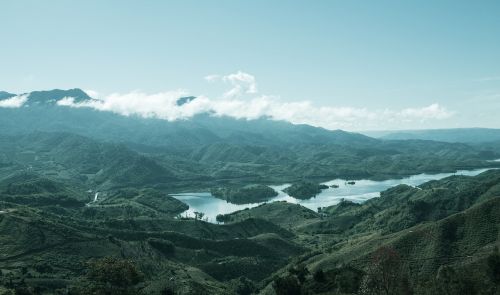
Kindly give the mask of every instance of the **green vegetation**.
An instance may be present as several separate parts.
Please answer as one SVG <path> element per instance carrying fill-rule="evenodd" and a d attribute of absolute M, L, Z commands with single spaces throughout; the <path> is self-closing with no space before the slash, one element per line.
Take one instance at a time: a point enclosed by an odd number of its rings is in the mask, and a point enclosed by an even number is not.
<path fill-rule="evenodd" d="M 443 292 L 447 294 L 492 294 L 500 287 L 496 279 L 497 267 L 497 259 L 498 233 L 500 229 L 500 200 L 498 192 L 500 181 L 500 171 L 489 171 L 475 177 L 454 176 L 442 180 L 429 182 L 417 188 L 399 186 L 383 192 L 380 198 L 373 199 L 361 205 L 345 201 L 323 210 L 329 216 L 294 228 L 299 232 L 314 236 L 320 235 L 319 244 L 320 250 L 307 255 L 300 259 L 302 265 L 315 274 L 299 285 L 301 289 L 314 290 L 319 294 L 325 284 L 334 284 L 336 279 L 325 275 L 330 272 L 337 272 L 341 270 L 338 265 L 347 265 L 358 274 L 356 280 L 344 278 L 344 282 L 352 291 L 338 290 L 342 293 L 381 294 L 438 293 Z M 285 271 L 280 277 L 290 276 Z"/>
<path fill-rule="evenodd" d="M 143 278 L 141 273 L 131 261 L 110 257 L 106 257 L 101 259 L 91 260 L 88 264 L 88 271 L 84 282 L 81 283 L 74 288 L 74 292 L 78 294 L 120 294 L 124 295 L 131 294 L 137 294 L 137 289 L 135 287 Z"/>
<path fill-rule="evenodd" d="M 267 186 L 263 185 L 248 185 L 241 188 L 232 188 L 228 187 L 218 188 L 211 188 L 211 194 L 215 197 L 222 199 L 235 204 L 240 204 L 257 203 L 266 201 L 273 197 L 277 196 L 278 194 L 275 190 Z"/>
<path fill-rule="evenodd" d="M 191 294 L 203 291 L 209 294 L 249 294 L 256 292 L 275 294 L 321 294 L 327 292 L 346 294 L 397 294 L 428 291 L 478 294 L 498 289 L 498 242 L 500 202 L 500 171 L 491 170 L 475 177 L 455 176 L 414 187 L 398 186 L 383 192 L 380 197 L 361 204 L 343 201 L 337 205 L 322 209 L 320 214 L 300 206 L 283 202 L 275 202 L 221 216 L 224 225 L 209 224 L 199 219 L 174 219 L 176 215 L 187 208 L 184 204 L 155 189 L 120 188 L 102 192 L 96 202 L 89 203 L 94 195 L 78 185 L 51 179 L 31 172 L 11 175 L 0 182 L 2 192 L 0 204 L 0 257 L 1 283 L 5 291 L 50 294 L 67 289 L 78 295 L 88 289 L 97 294 L 136 294 L 140 293 Z M 89 205 L 76 205 L 62 201 L 65 196 Z"/>
<path fill-rule="evenodd" d="M 313 183 L 311 182 L 301 182 L 293 184 L 289 187 L 285 188 L 283 191 L 289 195 L 295 198 L 300 199 L 309 199 L 316 196 L 318 194 L 324 189 L 326 189 L 329 187 L 326 185 Z"/>
<path fill-rule="evenodd" d="M 415 140 L 379 140 L 356 134 L 262 119 L 251 121 L 201 115 L 190 121 L 169 122 L 155 119 L 128 118 L 104 112 L 56 106 L 51 99 L 72 96 L 80 100 L 88 99 L 84 92 L 76 90 L 32 93 L 30 107 L 0 110 L 0 294 L 374 294 L 498 294 L 500 290 L 500 170 L 491 170 L 474 177 L 454 176 L 413 187 L 402 184 L 382 192 L 380 197 L 359 204 L 345 200 L 316 212 L 299 205 L 282 202 L 265 203 L 253 208 L 217 216 L 218 225 L 204 221 L 205 212 L 196 212 L 196 218 L 181 217 L 188 206 L 168 194 L 211 189 L 215 196 L 237 204 L 268 201 L 277 194 L 268 184 L 294 183 L 284 191 L 296 198 L 311 198 L 328 186 L 317 184 L 338 177 L 384 179 L 424 172 L 441 172 L 483 167 L 499 167 L 500 163 L 487 161 L 500 157 L 497 142 L 475 145 Z M 180 103 L 197 98 L 184 98 Z"/>
<path fill-rule="evenodd" d="M 163 213 L 173 215 L 178 214 L 190 208 L 185 204 L 178 200 L 172 197 L 167 196 L 157 191 L 148 189 L 150 190 L 143 191 L 134 201 L 147 207 L 152 208 Z"/>
<path fill-rule="evenodd" d="M 204 189 L 218 187 L 242 187 L 249 184 L 295 183 L 305 178 L 314 182 L 336 178 L 355 179 L 364 178 L 385 179 L 427 172 L 451 172 L 457 170 L 499 165 L 486 161 L 500 158 L 500 154 L 497 149 L 484 146 L 419 140 L 381 140 L 339 130 L 332 131 L 305 125 L 295 125 L 284 122 L 265 119 L 253 120 L 241 120 L 200 114 L 191 120 L 170 122 L 165 120 L 130 117 L 83 108 L 71 108 L 57 105 L 53 102 L 64 97 L 74 97 L 78 102 L 90 98 L 80 89 L 32 92 L 29 97 L 30 106 L 21 108 L 0 108 L 0 167 L 8 166 L 12 169 L 29 168 L 39 173 L 64 177 L 96 189 L 105 189 L 131 187 L 142 188 L 148 186 L 178 191 L 188 189 Z M 197 98 L 180 98 L 179 103 Z"/>
<path fill-rule="evenodd" d="M 302 206 L 285 202 L 275 202 L 271 203 L 266 203 L 253 208 L 252 209 L 237 211 L 230 214 L 224 215 L 225 222 L 232 221 L 232 222 L 245 220 L 249 218 L 255 218 L 267 220 L 284 228 L 290 229 L 294 226 L 300 225 L 310 220 L 314 220 L 318 218 L 319 214 Z"/>
<path fill-rule="evenodd" d="M 57 181 L 32 173 L 19 173 L 0 181 L 0 201 L 32 206 L 35 207 L 54 206 L 71 207 L 83 207 L 87 198 L 85 194 L 80 193 L 69 188 L 65 185 Z"/>

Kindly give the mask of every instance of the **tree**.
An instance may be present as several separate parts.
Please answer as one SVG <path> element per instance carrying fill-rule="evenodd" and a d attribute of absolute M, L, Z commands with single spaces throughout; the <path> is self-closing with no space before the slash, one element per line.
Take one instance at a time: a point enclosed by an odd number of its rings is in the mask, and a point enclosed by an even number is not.
<path fill-rule="evenodd" d="M 452 267 L 448 266 L 441 266 L 438 270 L 436 278 L 436 283 L 437 289 L 440 294 L 450 295 L 455 294 L 472 294 L 475 292 L 471 292 L 471 285 L 458 273 Z"/>
<path fill-rule="evenodd" d="M 411 294 L 406 276 L 402 266 L 399 254 L 393 249 L 389 247 L 382 247 L 373 253 L 370 265 L 368 266 L 367 273 L 362 282 L 361 291 L 362 294 L 386 295 L 405 294 Z"/>
<path fill-rule="evenodd" d="M 313 279 L 317 282 L 324 283 L 326 279 L 324 271 L 322 269 L 318 269 L 313 275 Z"/>
<path fill-rule="evenodd" d="M 292 274 L 296 275 L 297 278 L 301 284 L 306 280 L 306 276 L 310 273 L 308 269 L 302 264 L 290 268 L 289 272 Z"/>
<path fill-rule="evenodd" d="M 202 220 L 202 219 L 205 214 L 202 212 L 194 212 L 195 216 L 195 220 Z"/>
<path fill-rule="evenodd" d="M 236 294 L 241 295 L 249 295 L 255 292 L 256 290 L 255 284 L 250 280 L 243 276 L 235 280 L 234 287 Z"/>
<path fill-rule="evenodd" d="M 496 284 L 500 284 L 500 253 L 497 247 L 496 246 L 493 252 L 493 253 L 488 256 L 487 261 L 489 275 L 492 281 Z"/>
<path fill-rule="evenodd" d="M 296 277 L 292 275 L 288 275 L 290 276 L 279 278 L 277 278 L 273 283 L 273 287 L 277 295 L 300 295 L 301 293 L 301 287 Z"/>
<path fill-rule="evenodd" d="M 230 215 L 218 214 L 216 217 L 216 221 L 220 223 L 222 223 L 229 222 L 231 219 Z"/>
<path fill-rule="evenodd" d="M 90 282 L 90 289 L 92 290 L 92 294 L 121 295 L 136 294 L 135 285 L 142 281 L 143 277 L 141 273 L 131 261 L 123 259 L 111 257 L 106 257 L 99 259 L 91 260 L 88 264 L 87 281 Z"/>
<path fill-rule="evenodd" d="M 175 295 L 175 293 L 174 288 L 170 286 L 167 286 L 163 288 L 160 292 L 161 295 Z"/>

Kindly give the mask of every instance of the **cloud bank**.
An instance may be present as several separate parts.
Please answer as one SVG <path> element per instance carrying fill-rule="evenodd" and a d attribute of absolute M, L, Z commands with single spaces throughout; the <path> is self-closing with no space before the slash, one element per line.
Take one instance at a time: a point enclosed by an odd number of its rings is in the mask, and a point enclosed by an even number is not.
<path fill-rule="evenodd" d="M 147 118 L 157 118 L 171 121 L 188 119 L 198 114 L 209 113 L 214 116 L 228 116 L 233 118 L 250 120 L 264 117 L 276 120 L 282 120 L 297 124 L 304 124 L 331 129 L 360 129 L 383 125 L 387 123 L 393 124 L 400 122 L 406 123 L 445 119 L 451 117 L 454 113 L 436 103 L 419 108 L 408 108 L 400 110 L 385 109 L 381 110 L 370 110 L 363 108 L 316 106 L 309 101 L 297 102 L 283 102 L 279 98 L 271 96 L 259 96 L 248 100 L 223 98 L 219 99 L 212 99 L 205 96 L 200 96 L 195 99 L 180 106 L 176 104 L 178 98 L 187 94 L 181 90 L 154 94 L 148 94 L 140 92 L 134 92 L 126 94 L 113 94 L 100 99 L 95 99 L 85 102 L 75 103 L 73 98 L 64 98 L 57 103 L 62 106 L 77 107 L 88 107 L 103 111 L 109 111 L 127 116 L 136 115 Z"/>
<path fill-rule="evenodd" d="M 0 107 L 5 108 L 18 108 L 22 106 L 28 99 L 28 95 L 26 94 L 22 94 L 24 95 L 20 95 L 9 98 L 8 99 L 0 100 Z"/>
<path fill-rule="evenodd" d="M 75 108 L 90 108 L 101 111 L 107 111 L 126 116 L 134 115 L 146 118 L 157 118 L 171 121 L 188 119 L 198 114 L 208 113 L 214 116 L 227 116 L 239 119 L 251 120 L 265 117 L 274 120 L 282 120 L 297 124 L 304 124 L 331 129 L 343 129 L 356 130 L 385 128 L 402 124 L 413 124 L 446 119 L 455 114 L 451 111 L 437 103 L 421 107 L 398 109 L 375 109 L 329 106 L 318 106 L 309 101 L 290 102 L 282 101 L 278 96 L 263 95 L 258 93 L 255 76 L 240 71 L 234 74 L 224 75 L 211 75 L 204 78 L 208 81 L 227 84 L 231 87 L 218 98 L 212 98 L 202 95 L 181 105 L 176 104 L 179 98 L 188 95 L 188 91 L 178 90 L 150 94 L 138 91 L 122 94 L 116 93 L 106 96 L 102 96 L 91 90 L 86 91 L 93 99 L 76 103 L 73 97 L 66 97 L 58 101 L 56 105 Z M 0 107 L 19 107 L 26 102 L 27 96 L 17 96 L 0 102 Z"/>

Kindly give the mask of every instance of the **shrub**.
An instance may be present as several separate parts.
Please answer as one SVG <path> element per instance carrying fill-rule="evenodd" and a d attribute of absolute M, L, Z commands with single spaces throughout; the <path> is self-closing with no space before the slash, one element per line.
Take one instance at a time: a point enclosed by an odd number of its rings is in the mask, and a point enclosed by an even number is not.
<path fill-rule="evenodd" d="M 137 290 L 133 287 L 143 280 L 142 274 L 131 261 L 112 257 L 106 257 L 101 259 L 91 260 L 88 264 L 87 280 L 90 284 L 89 289 L 92 290 L 91 294 L 98 294 L 121 295 L 136 294 Z"/>
<path fill-rule="evenodd" d="M 273 283 L 273 287 L 277 295 L 300 295 L 301 293 L 301 287 L 296 277 L 292 275 L 282 278 L 277 278 Z"/>
<path fill-rule="evenodd" d="M 314 271 L 313 278 L 316 282 L 325 282 L 325 275 L 323 271 L 323 270 L 320 269 L 315 272 Z"/>

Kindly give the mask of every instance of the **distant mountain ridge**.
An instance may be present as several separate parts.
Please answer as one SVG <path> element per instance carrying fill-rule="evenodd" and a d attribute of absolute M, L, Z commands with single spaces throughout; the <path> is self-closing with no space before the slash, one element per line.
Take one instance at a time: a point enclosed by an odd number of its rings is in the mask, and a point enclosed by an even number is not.
<path fill-rule="evenodd" d="M 381 192 L 380 196 L 359 204 L 344 200 L 336 205 L 318 208 L 318 212 L 285 201 L 271 202 L 215 218 L 223 225 L 208 223 L 200 209 L 183 204 L 174 194 L 190 192 L 208 192 L 236 204 L 247 204 L 268 200 L 277 193 L 267 185 L 289 183 L 292 187 L 321 189 L 318 183 L 337 178 L 355 180 L 353 194 L 363 185 L 358 179 L 385 180 L 423 173 L 451 172 L 462 169 L 500 167 L 500 150 L 496 143 L 484 144 L 455 143 L 416 139 L 402 140 L 379 139 L 340 130 L 332 130 L 268 119 L 247 120 L 201 114 L 186 120 L 173 121 L 129 116 L 82 107 L 74 108 L 58 104 L 58 100 L 70 97 L 78 103 L 93 99 L 80 89 L 33 92 L 13 99 L 25 103 L 21 108 L 9 102 L 0 108 L 0 293 L 17 294 L 107 294 L 116 290 L 121 294 L 356 294 L 380 294 L 373 284 L 378 265 L 389 265 L 397 288 L 390 294 L 442 294 L 441 285 L 452 294 L 493 294 L 490 290 L 500 290 L 500 280 L 494 280 L 500 269 L 500 253 L 494 247 L 499 245 L 500 221 L 500 170 L 493 169 L 474 177 L 454 176 L 414 186 L 400 185 Z M 145 281 L 120 293 L 121 281 L 114 278 L 129 276 L 129 267 L 121 267 L 125 261 Z M 96 265 L 109 264 L 99 272 L 112 276 L 100 282 L 95 280 Z M 390 254 L 388 260 L 372 259 L 381 249 Z M 180 97 L 176 105 L 189 104 L 196 97 Z M 461 288 L 450 286 L 447 276 Z M 479 292 L 463 288 L 464 282 Z M 298 199 L 306 194 L 288 193 Z M 188 208 L 197 217 L 189 219 Z M 7 100 L 14 94 L 1 93 Z M 442 276 L 445 267 L 451 275 Z"/>
<path fill-rule="evenodd" d="M 28 100 L 23 108 L 0 109 L 0 133 L 9 134 L 30 133 L 35 131 L 50 132 L 70 132 L 102 140 L 133 143 L 141 145 L 181 147 L 217 143 L 272 145 L 276 146 L 306 143 L 324 144 L 369 145 L 377 141 L 364 135 L 338 130 L 333 131 L 306 125 L 296 125 L 283 121 L 276 121 L 264 118 L 254 120 L 236 119 L 228 117 L 216 117 L 209 114 L 199 114 L 187 120 L 181 120 L 170 122 L 165 120 L 152 118 L 144 118 L 137 116 L 123 116 L 111 112 L 99 111 L 89 108 L 74 108 L 56 105 L 56 102 L 67 97 L 73 98 L 76 103 L 93 99 L 81 89 L 76 88 L 67 90 L 36 91 L 29 93 Z M 195 96 L 179 97 L 177 104 L 182 105 L 194 100 Z"/>
<path fill-rule="evenodd" d="M 66 90 L 57 89 L 42 91 L 34 91 L 29 93 L 15 94 L 3 91 L 0 91 L 0 100 L 8 99 L 17 96 L 23 95 L 27 95 L 27 101 L 23 104 L 27 106 L 34 105 L 54 105 L 60 100 L 64 98 L 70 97 L 77 103 L 92 99 L 89 95 L 82 90 L 78 88 Z"/>
<path fill-rule="evenodd" d="M 57 101 L 71 97 L 76 104 L 93 99 L 87 93 L 78 88 L 66 90 L 58 89 L 25 93 L 28 97 L 24 105 L 35 108 L 10 109 L 0 108 L 0 122 L 5 128 L 0 127 L 0 132 L 8 134 L 10 129 L 14 133 L 22 132 L 27 133 L 34 131 L 59 132 L 72 132 L 87 136 L 103 139 L 155 146 L 187 146 L 219 142 L 232 143 L 276 145 L 304 143 L 331 143 L 351 145 L 369 145 L 377 142 L 374 138 L 385 140 L 406 140 L 411 139 L 450 142 L 473 143 L 500 141 L 500 129 L 486 128 L 470 128 L 386 131 L 372 131 L 356 133 L 339 130 L 328 130 L 307 125 L 297 125 L 284 121 L 277 121 L 266 118 L 251 120 L 212 116 L 208 113 L 196 115 L 189 119 L 170 122 L 165 120 L 135 116 L 124 116 L 109 112 L 98 111 L 91 108 L 73 108 L 57 105 Z M 187 96 L 177 99 L 176 106 L 181 106 L 195 100 L 196 96 Z M 0 101 L 11 98 L 17 95 L 0 90 Z M 53 108 L 43 108 L 43 115 L 36 106 L 49 106 Z M 163 138 L 160 143 L 156 138 Z"/>
<path fill-rule="evenodd" d="M 64 98 L 69 97 L 73 98 L 76 103 L 92 99 L 89 95 L 82 90 L 77 88 L 66 90 L 56 89 L 48 91 L 34 91 L 29 94 L 27 103 L 30 104 L 54 104 L 58 101 Z"/>
<path fill-rule="evenodd" d="M 487 142 L 500 141 L 500 129 L 488 128 L 455 128 L 453 129 L 441 129 L 419 130 L 389 131 L 384 131 L 362 132 L 367 135 L 382 139 L 393 140 L 406 140 L 410 139 L 429 140 L 448 142 L 476 143 L 483 142 Z"/>
<path fill-rule="evenodd" d="M 15 96 L 17 95 L 8 92 L 2 91 L 0 91 L 0 100 L 7 99 Z"/>
<path fill-rule="evenodd" d="M 82 183 L 106 187 L 140 186 L 184 187 L 193 185 L 211 187 L 225 184 L 282 183 L 299 180 L 344 178 L 357 179 L 370 178 L 385 179 L 423 173 L 451 172 L 460 169 L 470 169 L 497 166 L 492 160 L 500 158 L 500 154 L 494 146 L 487 148 L 459 143 L 451 143 L 417 140 L 380 140 L 360 134 L 337 130 L 332 130 L 263 118 L 250 120 L 199 114 L 187 120 L 170 121 L 136 116 L 126 116 L 85 107 L 75 108 L 57 104 L 57 100 L 66 97 L 76 97 L 81 100 L 92 99 L 80 89 L 32 92 L 25 106 L 17 108 L 0 108 L 0 165 L 10 165 L 13 159 L 21 166 L 31 165 L 33 161 L 27 161 L 23 155 L 46 156 L 38 169 L 51 169 L 62 176 L 69 174 Z M 188 97 L 178 99 L 183 103 L 196 98 Z M 18 142 L 17 147 L 8 147 L 14 142 Z M 62 165 L 54 165 L 53 160 Z M 7 148 L 13 151 L 7 154 Z"/>

